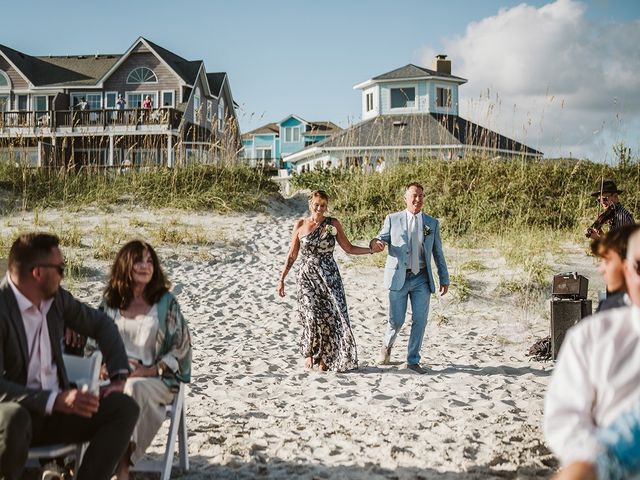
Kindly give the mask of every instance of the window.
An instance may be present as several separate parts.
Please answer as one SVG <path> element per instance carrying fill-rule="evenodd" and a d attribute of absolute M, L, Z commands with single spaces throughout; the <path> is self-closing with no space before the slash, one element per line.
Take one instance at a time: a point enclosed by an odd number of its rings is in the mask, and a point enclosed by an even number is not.
<path fill-rule="evenodd" d="M 156 74 L 150 69 L 146 67 L 138 67 L 131 71 L 127 78 L 127 84 L 133 84 L 156 83 L 158 82 Z"/>
<path fill-rule="evenodd" d="M 225 103 L 223 98 L 219 98 L 218 109 L 218 114 L 217 112 L 218 120 L 218 130 L 222 131 L 223 129 L 224 131 L 225 117 Z"/>
<path fill-rule="evenodd" d="M 16 100 L 17 110 L 22 111 L 26 111 L 28 108 L 28 99 L 27 95 L 19 95 Z"/>
<path fill-rule="evenodd" d="M 162 94 L 162 107 L 174 107 L 174 91 L 172 90 L 170 91 L 163 91 Z"/>
<path fill-rule="evenodd" d="M 10 106 L 9 99 L 9 95 L 0 95 L 0 112 L 4 112 L 9 110 L 9 104 Z"/>
<path fill-rule="evenodd" d="M 391 108 L 415 108 L 415 87 L 406 87 L 404 88 L 391 88 Z"/>
<path fill-rule="evenodd" d="M 157 104 L 157 92 L 126 92 L 126 105 L 130 108 L 142 108 L 142 104 L 145 97 L 148 96 L 151 98 L 153 109 Z"/>
<path fill-rule="evenodd" d="M 115 109 L 116 105 L 117 96 L 117 92 L 106 92 L 105 97 L 105 108 L 110 109 Z"/>
<path fill-rule="evenodd" d="M 366 111 L 368 112 L 374 109 L 373 102 L 373 93 L 367 93 L 366 96 Z"/>
<path fill-rule="evenodd" d="M 7 74 L 2 70 L 0 70 L 0 88 L 10 88 L 11 86 L 10 80 Z"/>
<path fill-rule="evenodd" d="M 206 117 L 208 122 L 211 122 L 213 117 L 213 103 L 211 100 L 207 100 L 207 112 Z"/>
<path fill-rule="evenodd" d="M 261 149 L 263 148 L 257 148 L 256 151 L 257 158 L 263 159 L 266 160 L 270 160 L 272 157 L 272 152 L 271 148 L 267 148 Z"/>
<path fill-rule="evenodd" d="M 88 109 L 93 110 L 102 109 L 102 93 L 94 93 L 78 92 L 76 93 L 71 93 L 71 104 L 74 108 L 84 97 L 88 105 Z"/>
<path fill-rule="evenodd" d="M 287 143 L 296 143 L 300 141 L 300 128 L 301 127 L 298 126 L 294 127 L 285 127 L 284 130 L 284 142 Z"/>
<path fill-rule="evenodd" d="M 440 87 L 436 87 L 436 106 L 444 108 L 450 108 L 452 104 L 451 92 L 451 88 Z"/>
<path fill-rule="evenodd" d="M 47 109 L 47 96 L 45 95 L 37 95 L 32 97 L 32 110 L 37 111 L 46 111 Z"/>
<path fill-rule="evenodd" d="M 201 116 L 201 101 L 200 92 L 198 88 L 196 88 L 194 94 L 193 110 L 194 114 L 194 123 L 199 123 Z"/>

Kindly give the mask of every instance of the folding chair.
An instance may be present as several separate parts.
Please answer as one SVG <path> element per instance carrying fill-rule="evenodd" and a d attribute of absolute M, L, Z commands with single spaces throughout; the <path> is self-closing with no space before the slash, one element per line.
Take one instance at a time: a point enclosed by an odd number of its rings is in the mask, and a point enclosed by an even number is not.
<path fill-rule="evenodd" d="M 70 382 L 79 385 L 87 385 L 90 390 L 97 393 L 99 388 L 99 376 L 102 359 L 101 351 L 97 350 L 89 357 L 80 357 L 63 354 L 63 359 L 67 373 Z M 31 448 L 28 453 L 28 460 L 34 460 L 73 456 L 76 458 L 76 464 L 74 470 L 74 480 L 87 446 L 86 442 L 80 444 L 58 444 L 36 447 Z"/>
<path fill-rule="evenodd" d="M 169 430 L 164 454 L 161 465 L 149 465 L 146 461 L 133 467 L 131 471 L 158 471 L 161 473 L 160 480 L 170 480 L 175 448 L 176 435 L 178 437 L 179 457 L 180 468 L 186 473 L 189 469 L 189 463 L 187 437 L 187 432 L 184 393 L 185 387 L 183 383 L 180 383 L 179 390 L 175 395 L 174 399 L 171 405 L 166 405 L 166 412 L 167 416 L 170 420 Z"/>

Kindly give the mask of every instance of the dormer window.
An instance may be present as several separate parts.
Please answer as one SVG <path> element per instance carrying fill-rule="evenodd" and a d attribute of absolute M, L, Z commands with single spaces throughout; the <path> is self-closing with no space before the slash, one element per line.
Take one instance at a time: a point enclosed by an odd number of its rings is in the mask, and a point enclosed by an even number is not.
<path fill-rule="evenodd" d="M 415 108 L 415 87 L 404 87 L 402 88 L 390 88 L 391 100 L 391 108 Z"/>
<path fill-rule="evenodd" d="M 284 139 L 284 143 L 296 143 L 300 141 L 300 129 L 299 125 L 294 127 L 283 127 Z"/>
<path fill-rule="evenodd" d="M 138 84 L 155 83 L 159 83 L 156 74 L 150 69 L 146 67 L 138 67 L 131 71 L 127 78 L 127 84 Z"/>
<path fill-rule="evenodd" d="M 436 106 L 440 108 L 451 108 L 452 104 L 452 99 L 451 88 L 441 87 L 436 87 Z"/>

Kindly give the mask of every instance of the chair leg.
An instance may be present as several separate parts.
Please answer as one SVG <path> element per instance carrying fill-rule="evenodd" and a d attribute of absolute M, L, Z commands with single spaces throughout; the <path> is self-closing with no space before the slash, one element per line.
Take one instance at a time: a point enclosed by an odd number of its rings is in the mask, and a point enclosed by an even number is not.
<path fill-rule="evenodd" d="M 177 394 L 176 400 L 173 405 L 172 413 L 165 452 L 164 456 L 161 476 L 161 480 L 169 480 L 173 463 L 173 456 L 175 448 L 175 443 L 178 430 L 179 419 L 182 413 L 184 396 L 180 394 Z"/>
<path fill-rule="evenodd" d="M 185 472 L 189 471 L 188 439 L 186 422 L 186 418 L 185 409 L 183 403 L 180 419 L 178 435 L 179 435 L 179 445 L 180 465 L 181 469 Z"/>

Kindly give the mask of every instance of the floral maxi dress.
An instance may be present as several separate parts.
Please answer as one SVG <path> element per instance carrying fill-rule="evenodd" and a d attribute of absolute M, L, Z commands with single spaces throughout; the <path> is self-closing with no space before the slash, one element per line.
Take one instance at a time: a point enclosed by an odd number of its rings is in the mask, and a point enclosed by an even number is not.
<path fill-rule="evenodd" d="M 345 371 L 357 368 L 357 353 L 355 341 L 350 324 L 344 290 L 338 267 L 333 256 L 336 240 L 335 236 L 328 233 L 326 227 L 331 224 L 331 218 L 327 217 L 318 227 L 307 235 L 300 238 L 300 265 L 297 275 L 297 293 L 299 316 L 303 328 L 300 344 L 301 352 L 304 357 L 312 357 L 315 364 L 323 360 L 330 371 Z"/>

